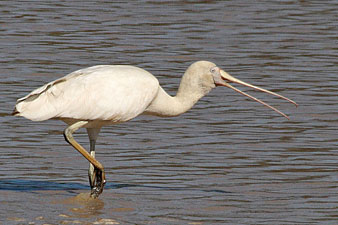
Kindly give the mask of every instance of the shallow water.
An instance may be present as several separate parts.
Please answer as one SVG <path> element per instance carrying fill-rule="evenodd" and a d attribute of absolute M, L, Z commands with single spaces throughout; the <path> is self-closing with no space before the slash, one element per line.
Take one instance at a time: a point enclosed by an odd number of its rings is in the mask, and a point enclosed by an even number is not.
<path fill-rule="evenodd" d="M 337 1 L 228 1 L 134 1 L 127 3 L 102 1 L 91 3 L 34 1 L 34 3 L 9 1 L 0 1 L 0 74 L 1 78 L 0 139 L 0 224 L 247 224 L 336 224 L 338 217 L 338 147 L 337 128 L 338 94 Z M 290 115 L 290 121 L 230 90 L 218 88 L 200 101 L 191 111 L 177 118 L 162 119 L 141 117 L 127 123 L 104 128 L 98 140 L 96 157 L 105 165 L 108 183 L 102 195 L 96 200 L 88 200 L 87 162 L 63 140 L 62 132 L 66 125 L 58 121 L 32 122 L 25 119 L 9 116 L 17 99 L 43 84 L 80 68 L 100 64 L 133 64 L 148 70 L 158 77 L 162 85 L 170 94 L 174 94 L 184 70 L 193 62 L 200 59 L 211 60 L 237 78 L 287 96 L 299 103 L 299 108 L 261 93 L 249 92 Z M 89 146 L 85 130 L 80 130 L 76 136 L 80 143 Z"/>

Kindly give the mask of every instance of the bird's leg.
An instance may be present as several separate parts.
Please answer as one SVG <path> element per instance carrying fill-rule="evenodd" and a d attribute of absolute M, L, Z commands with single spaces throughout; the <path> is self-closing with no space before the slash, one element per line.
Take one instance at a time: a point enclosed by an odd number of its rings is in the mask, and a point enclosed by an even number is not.
<path fill-rule="evenodd" d="M 97 138 L 101 128 L 87 128 L 87 131 L 90 143 L 90 154 L 94 159 L 95 157 L 95 146 Z M 92 191 L 94 187 L 95 188 L 96 183 L 99 183 L 99 181 L 95 179 L 100 179 L 100 176 L 97 176 L 98 170 L 95 170 L 95 167 L 90 163 L 88 171 L 89 181 Z"/>
<path fill-rule="evenodd" d="M 80 121 L 71 125 L 64 130 L 64 136 L 66 141 L 70 144 L 80 153 L 93 165 L 96 176 L 96 181 L 91 191 L 91 197 L 95 198 L 99 196 L 102 193 L 105 182 L 105 177 L 104 168 L 100 162 L 99 162 L 93 157 L 78 143 L 74 139 L 72 134 L 78 129 L 84 126 L 90 122 L 86 121 Z"/>
<path fill-rule="evenodd" d="M 94 172 L 95 168 L 94 168 L 93 164 L 90 163 L 88 171 L 89 182 L 91 187 L 91 189 L 93 189 L 95 185 L 95 176 L 96 174 Z M 94 159 L 95 157 L 95 142 L 97 141 L 93 140 L 90 140 L 90 154 Z"/>

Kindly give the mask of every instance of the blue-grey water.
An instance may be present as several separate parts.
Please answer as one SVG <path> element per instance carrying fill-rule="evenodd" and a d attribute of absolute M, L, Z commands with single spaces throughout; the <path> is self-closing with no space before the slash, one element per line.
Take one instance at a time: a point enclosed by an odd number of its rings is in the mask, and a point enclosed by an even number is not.
<path fill-rule="evenodd" d="M 338 1 L 288 1 L 150 1 L 135 1 L 84 1 L 0 1 L 0 8 L 0 155 L 0 224 L 236 224 L 337 224 L 338 218 L 338 93 L 338 62 Z M 202 59 L 212 61 L 237 78 L 282 94 L 300 103 L 298 107 L 264 94 L 241 88 L 280 109 L 290 116 L 291 121 L 227 88 L 216 88 L 190 111 L 180 117 L 164 119 L 141 117 L 127 123 L 106 127 L 101 132 L 97 146 L 97 158 L 105 167 L 108 184 L 99 199 L 90 201 L 87 174 L 88 162 L 64 141 L 62 134 L 65 124 L 59 121 L 34 122 L 9 115 L 14 107 L 16 99 L 47 82 L 84 67 L 100 64 L 129 64 L 141 67 L 153 73 L 167 92 L 173 95 L 186 68 L 193 62 Z M 84 128 L 74 136 L 88 148 L 87 137 Z"/>

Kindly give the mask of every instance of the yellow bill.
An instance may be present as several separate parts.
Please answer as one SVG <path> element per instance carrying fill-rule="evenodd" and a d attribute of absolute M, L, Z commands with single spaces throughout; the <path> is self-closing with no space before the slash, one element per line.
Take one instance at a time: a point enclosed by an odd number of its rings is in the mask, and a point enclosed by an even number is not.
<path fill-rule="evenodd" d="M 272 106 L 244 92 L 236 88 L 229 84 L 229 82 L 237 83 L 263 92 L 276 96 L 282 99 L 286 100 L 295 105 L 298 106 L 298 104 L 292 100 L 281 95 L 264 89 L 247 83 L 242 81 L 238 79 L 233 77 L 224 71 L 222 70 L 220 70 L 221 78 L 226 82 L 222 82 L 222 85 L 230 88 L 256 101 L 273 110 L 280 114 L 288 119 L 290 118 L 285 114 Z"/>

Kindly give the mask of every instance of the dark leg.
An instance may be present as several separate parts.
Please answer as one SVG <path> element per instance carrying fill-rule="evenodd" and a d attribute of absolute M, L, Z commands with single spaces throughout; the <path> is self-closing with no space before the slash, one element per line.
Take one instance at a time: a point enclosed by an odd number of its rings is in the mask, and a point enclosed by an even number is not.
<path fill-rule="evenodd" d="M 102 193 L 104 186 L 105 182 L 105 176 L 104 169 L 101 163 L 99 162 L 86 151 L 81 145 L 76 142 L 72 135 L 76 130 L 84 126 L 90 122 L 87 121 L 80 121 L 73 124 L 66 128 L 64 132 L 64 136 L 67 142 L 70 144 L 80 153 L 94 166 L 95 180 L 94 185 L 91 190 L 91 197 L 96 198 Z"/>
<path fill-rule="evenodd" d="M 94 159 L 95 157 L 95 146 L 97 138 L 101 128 L 87 128 L 87 131 L 90 143 L 90 154 Z M 93 189 L 95 185 L 96 180 L 96 176 L 95 167 L 90 163 L 88 171 L 89 181 L 91 188 Z"/>

